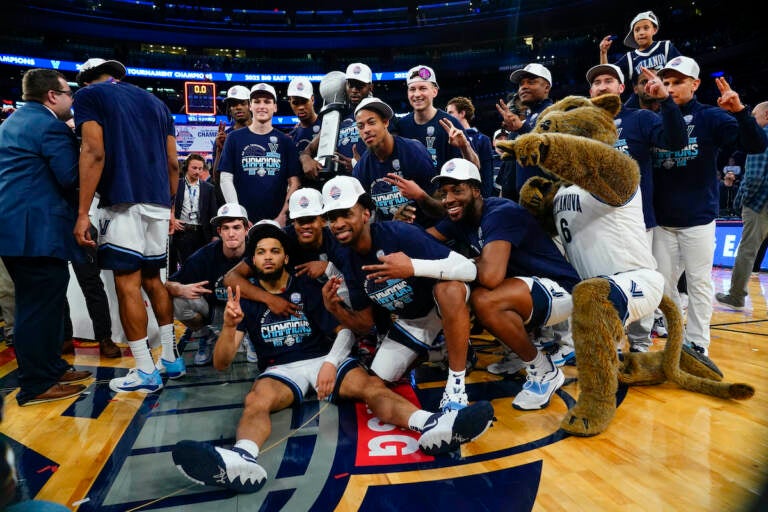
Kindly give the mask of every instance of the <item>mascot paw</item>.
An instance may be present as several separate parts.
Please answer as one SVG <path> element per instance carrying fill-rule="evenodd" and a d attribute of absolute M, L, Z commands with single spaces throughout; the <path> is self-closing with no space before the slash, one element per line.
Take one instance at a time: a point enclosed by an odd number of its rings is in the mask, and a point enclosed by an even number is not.
<path fill-rule="evenodd" d="M 561 423 L 561 429 L 570 434 L 575 436 L 586 437 L 597 435 L 606 430 L 612 419 L 615 413 L 615 405 L 612 407 L 603 407 L 599 408 L 578 404 L 570 409 L 564 418 Z"/>
<path fill-rule="evenodd" d="M 503 141 L 496 141 L 496 148 L 502 151 L 501 156 L 502 160 L 515 160 L 515 140 L 507 140 Z"/>
<path fill-rule="evenodd" d="M 537 166 L 545 159 L 548 151 L 548 143 L 546 137 L 535 133 L 530 133 L 522 136 L 515 140 L 515 152 L 518 162 L 523 166 Z"/>

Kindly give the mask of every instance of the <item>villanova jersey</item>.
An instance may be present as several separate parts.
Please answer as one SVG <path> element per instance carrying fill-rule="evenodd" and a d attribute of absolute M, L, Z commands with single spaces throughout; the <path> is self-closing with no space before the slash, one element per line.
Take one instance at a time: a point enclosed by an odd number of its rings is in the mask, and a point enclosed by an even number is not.
<path fill-rule="evenodd" d="M 578 185 L 561 186 L 554 199 L 553 208 L 556 226 L 570 262 L 583 280 L 602 275 L 609 275 L 642 268 L 656 269 L 656 262 L 652 255 L 646 234 L 645 225 L 643 217 L 641 193 L 639 187 L 627 204 L 617 207 L 606 204 Z"/>
<path fill-rule="evenodd" d="M 668 40 L 656 41 L 649 49 L 642 51 L 638 49 L 627 53 L 617 60 L 616 64 L 623 72 L 625 76 L 625 80 L 628 82 L 641 73 L 641 67 L 645 67 L 649 69 L 658 70 L 665 66 L 667 62 L 671 59 L 681 55 L 674 45 Z"/>

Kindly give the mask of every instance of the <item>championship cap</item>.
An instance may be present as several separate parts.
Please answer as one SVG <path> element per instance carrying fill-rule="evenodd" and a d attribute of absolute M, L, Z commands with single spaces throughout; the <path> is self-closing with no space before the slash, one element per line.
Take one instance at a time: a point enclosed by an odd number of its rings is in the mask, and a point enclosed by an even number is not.
<path fill-rule="evenodd" d="M 389 120 L 394 116 L 394 112 L 390 106 L 378 98 L 374 97 L 367 97 L 362 100 L 355 109 L 354 115 L 356 116 L 360 110 L 372 110 L 380 114 L 385 120 Z"/>
<path fill-rule="evenodd" d="M 441 168 L 440 173 L 432 178 L 430 182 L 437 183 L 439 187 L 443 180 L 448 180 L 463 181 L 474 180 L 480 183 L 481 179 L 479 171 L 475 164 L 463 158 L 454 158 L 445 162 Z"/>
<path fill-rule="evenodd" d="M 310 100 L 313 95 L 313 87 L 310 81 L 304 77 L 295 77 L 289 83 L 287 91 L 287 96 L 290 97 L 295 96 Z"/>
<path fill-rule="evenodd" d="M 407 74 L 407 79 L 406 83 L 409 85 L 415 82 L 424 81 L 430 82 L 437 86 L 436 76 L 434 70 L 430 67 L 423 65 L 419 65 L 410 69 Z"/>
<path fill-rule="evenodd" d="M 624 45 L 628 47 L 637 49 L 638 45 L 634 38 L 634 34 L 633 30 L 636 23 L 643 20 L 649 20 L 655 25 L 658 30 L 659 26 L 659 22 L 657 16 L 651 11 L 646 11 L 638 14 L 634 17 L 630 24 L 629 28 L 629 32 L 624 40 Z"/>
<path fill-rule="evenodd" d="M 551 86 L 552 82 L 551 72 L 543 65 L 536 63 L 527 64 L 523 69 L 519 69 L 510 74 L 510 81 L 514 83 L 518 83 L 528 75 L 544 78 Z"/>
<path fill-rule="evenodd" d="M 270 219 L 263 219 L 254 224 L 248 232 L 246 240 L 245 257 L 249 260 L 253 259 L 257 243 L 264 238 L 274 238 L 280 241 L 286 254 L 291 255 L 293 251 L 293 244 L 291 240 L 278 223 Z"/>
<path fill-rule="evenodd" d="M 325 183 L 322 190 L 323 209 L 323 213 L 327 213 L 335 210 L 345 210 L 353 207 L 358 201 L 361 196 L 366 193 L 358 179 L 351 176 L 336 176 Z"/>
<path fill-rule="evenodd" d="M 624 76 L 620 68 L 613 64 L 601 64 L 591 67 L 587 72 L 586 77 L 589 84 L 591 85 L 594 79 L 598 76 L 604 74 L 608 74 L 615 77 L 622 84 L 624 84 Z"/>
<path fill-rule="evenodd" d="M 265 93 L 271 95 L 274 101 L 277 102 L 277 95 L 274 87 L 268 84 L 264 83 L 259 83 L 251 87 L 250 94 L 250 98 L 253 98 L 254 95 L 258 93 Z"/>
<path fill-rule="evenodd" d="M 227 220 L 241 219 L 245 221 L 246 225 L 249 221 L 246 209 L 238 203 L 226 203 L 219 208 L 216 216 L 211 219 L 210 223 L 216 226 Z"/>
<path fill-rule="evenodd" d="M 289 198 L 289 207 L 288 212 L 291 219 L 295 219 L 303 217 L 315 217 L 323 214 L 323 210 L 322 195 L 320 191 L 310 188 L 301 188 L 294 191 Z"/>
<path fill-rule="evenodd" d="M 76 79 L 78 85 L 83 86 L 86 82 L 90 82 L 94 79 L 103 74 L 108 74 L 118 80 L 122 79 L 126 74 L 126 67 L 121 63 L 114 60 L 107 60 L 99 58 L 91 58 L 80 66 Z"/>
<path fill-rule="evenodd" d="M 693 58 L 682 56 L 678 56 L 668 62 L 662 69 L 658 71 L 657 75 L 662 79 L 670 72 L 673 71 L 692 78 L 694 79 L 698 79 L 700 70 L 699 66 Z"/>
<path fill-rule="evenodd" d="M 250 98 L 250 94 L 248 88 L 240 85 L 236 85 L 231 87 L 227 90 L 227 94 L 225 100 L 233 100 L 248 101 Z"/>
<path fill-rule="evenodd" d="M 345 76 L 347 80 L 354 80 L 362 82 L 368 84 L 372 83 L 372 72 L 370 68 L 366 65 L 362 63 L 352 63 L 347 67 L 346 71 Z"/>

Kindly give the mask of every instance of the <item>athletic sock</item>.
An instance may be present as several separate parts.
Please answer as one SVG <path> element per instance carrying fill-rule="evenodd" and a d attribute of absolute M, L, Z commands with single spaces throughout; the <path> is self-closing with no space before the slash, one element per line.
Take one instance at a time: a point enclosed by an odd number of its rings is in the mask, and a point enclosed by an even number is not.
<path fill-rule="evenodd" d="M 176 360 L 177 356 L 173 324 L 168 324 L 159 327 L 162 350 L 161 357 L 167 361 L 172 362 Z"/>
<path fill-rule="evenodd" d="M 554 370 L 555 368 L 549 357 L 539 350 L 536 357 L 531 361 L 525 363 L 529 366 L 533 366 L 538 374 L 542 375 L 550 372 Z"/>
<path fill-rule="evenodd" d="M 409 429 L 419 432 L 421 432 L 429 419 L 433 413 L 424 410 L 417 410 L 409 417 L 408 422 Z"/>
<path fill-rule="evenodd" d="M 156 369 L 151 353 L 148 346 L 148 338 L 145 337 L 139 340 L 131 341 L 127 341 L 136 364 L 136 368 L 145 373 L 153 373 Z"/>
<path fill-rule="evenodd" d="M 466 370 L 458 371 L 449 370 L 449 375 L 446 384 L 446 392 L 450 394 L 459 394 L 465 392 L 465 378 Z"/>
<path fill-rule="evenodd" d="M 259 454 L 259 448 L 257 444 L 253 441 L 246 439 L 241 439 L 236 442 L 234 446 L 237 448 L 243 449 L 255 458 L 257 458 Z"/>

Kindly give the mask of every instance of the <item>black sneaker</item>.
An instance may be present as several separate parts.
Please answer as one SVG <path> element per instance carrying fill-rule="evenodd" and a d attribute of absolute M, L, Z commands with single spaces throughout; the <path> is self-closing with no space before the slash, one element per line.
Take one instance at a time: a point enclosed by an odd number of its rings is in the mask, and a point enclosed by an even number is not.
<path fill-rule="evenodd" d="M 443 454 L 458 449 L 460 445 L 472 441 L 481 435 L 491 426 L 494 419 L 494 412 L 491 403 L 487 401 L 480 401 L 459 410 L 452 410 L 446 413 L 435 413 L 430 417 L 419 438 L 419 444 L 423 452 L 429 455 Z"/>
<path fill-rule="evenodd" d="M 256 459 L 245 450 L 235 447 L 228 449 L 215 447 L 209 443 L 185 440 L 178 442 L 172 451 L 172 458 L 180 472 L 189 479 L 199 484 L 222 487 L 233 490 L 239 493 L 252 493 L 261 489 L 266 482 L 267 474 L 263 467 L 256 463 Z"/>

